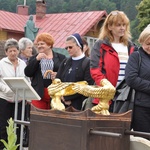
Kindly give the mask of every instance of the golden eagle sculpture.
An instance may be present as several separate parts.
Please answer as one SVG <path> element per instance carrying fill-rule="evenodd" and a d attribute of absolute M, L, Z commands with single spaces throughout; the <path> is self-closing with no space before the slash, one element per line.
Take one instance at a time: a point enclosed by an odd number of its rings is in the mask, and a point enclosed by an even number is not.
<path fill-rule="evenodd" d="M 73 82 L 61 82 L 61 80 L 57 78 L 56 79 L 55 78 L 50 86 L 48 86 L 48 92 L 51 98 L 52 98 L 51 103 L 51 108 L 54 109 L 61 110 L 65 110 L 65 106 L 64 105 L 61 101 L 61 97 L 63 96 L 67 96 L 72 95 L 77 93 L 73 90 L 73 86 L 76 84 L 85 85 L 89 84 L 85 81 L 80 81 L 75 83 Z"/>
<path fill-rule="evenodd" d="M 61 80 L 56 78 L 56 80 L 55 78 L 50 86 L 48 86 L 48 92 L 52 99 L 51 103 L 51 107 L 52 109 L 65 110 L 65 107 L 63 103 L 61 103 L 61 97 L 63 96 L 67 96 L 72 95 L 76 93 L 78 93 L 88 97 L 98 98 L 100 99 L 99 104 L 91 108 L 93 109 L 90 109 L 96 113 L 97 113 L 105 115 L 109 115 L 110 114 L 108 110 L 109 108 L 109 102 L 114 96 L 116 90 L 114 86 L 106 79 L 102 79 L 100 83 L 101 86 L 93 85 L 87 85 L 87 83 L 86 81 L 74 82 L 61 82 Z"/>
<path fill-rule="evenodd" d="M 76 91 L 76 92 L 88 97 L 98 98 L 100 99 L 99 103 L 95 106 L 90 109 L 96 113 L 97 113 L 105 115 L 109 115 L 110 114 L 108 110 L 109 108 L 109 101 L 114 97 L 116 90 L 114 86 L 106 79 L 102 79 L 100 83 L 101 86 L 93 85 L 94 86 L 88 85 L 81 85 L 83 86 L 76 84 L 73 86 L 73 90 Z"/>

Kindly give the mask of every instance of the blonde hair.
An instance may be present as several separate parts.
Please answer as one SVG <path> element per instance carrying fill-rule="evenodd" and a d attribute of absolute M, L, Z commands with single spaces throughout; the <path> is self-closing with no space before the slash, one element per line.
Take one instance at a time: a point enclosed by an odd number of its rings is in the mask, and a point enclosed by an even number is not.
<path fill-rule="evenodd" d="M 147 40 L 150 38 L 150 25 L 148 25 L 141 33 L 138 40 L 139 43 L 142 44 Z"/>
<path fill-rule="evenodd" d="M 131 40 L 130 26 L 130 22 L 127 16 L 124 12 L 116 10 L 117 11 L 112 11 L 106 18 L 102 27 L 100 31 L 99 38 L 100 40 L 104 40 L 105 38 L 109 39 L 110 42 L 113 42 L 114 38 L 110 30 L 109 31 L 109 26 L 117 25 L 118 22 L 123 22 L 126 26 L 126 28 L 124 36 L 123 35 L 120 39 L 120 42 L 124 43 L 124 45 L 128 45 L 128 42 L 130 38 Z"/>

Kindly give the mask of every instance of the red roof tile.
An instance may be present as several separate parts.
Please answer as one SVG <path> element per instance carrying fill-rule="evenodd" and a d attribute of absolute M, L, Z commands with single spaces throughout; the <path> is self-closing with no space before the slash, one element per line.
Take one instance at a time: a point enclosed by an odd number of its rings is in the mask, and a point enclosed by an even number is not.
<path fill-rule="evenodd" d="M 102 19 L 102 17 L 107 15 L 106 12 L 107 11 L 90 11 L 88 12 L 82 12 L 68 13 L 48 14 L 42 19 L 41 20 L 37 20 L 35 19 L 35 15 L 33 15 L 34 17 L 35 22 L 36 26 L 40 28 L 39 33 L 46 32 L 50 33 L 53 37 L 54 37 L 55 41 L 54 47 L 61 48 L 65 47 L 64 46 L 65 40 L 67 37 L 68 36 L 74 33 L 78 33 L 83 36 L 84 35 L 96 24 Z M 0 11 L 0 27 L 1 29 L 10 30 L 17 32 L 24 32 L 24 27 L 29 17 L 29 16 L 20 15 L 18 14 L 4 11 Z"/>
<path fill-rule="evenodd" d="M 14 31 L 19 32 L 24 32 L 24 27 L 26 22 L 28 18 L 28 16 L 20 15 L 18 14 L 5 11 L 0 11 L 0 28 L 2 29 Z"/>

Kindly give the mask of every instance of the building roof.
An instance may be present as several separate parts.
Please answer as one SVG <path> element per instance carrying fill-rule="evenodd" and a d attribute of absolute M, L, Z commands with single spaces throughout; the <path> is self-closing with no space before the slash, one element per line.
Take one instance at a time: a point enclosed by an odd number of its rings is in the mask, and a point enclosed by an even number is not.
<path fill-rule="evenodd" d="M 9 12 L 0 10 L 0 30 L 2 29 L 7 30 L 14 32 L 14 31 L 17 32 L 24 32 L 24 27 L 26 23 L 27 19 L 28 21 L 28 16 L 22 15 L 21 15 L 14 13 Z"/>
<path fill-rule="evenodd" d="M 34 20 L 37 27 L 40 28 L 39 32 L 37 33 L 47 32 L 51 34 L 54 37 L 55 41 L 54 47 L 60 48 L 64 48 L 64 45 L 66 37 L 74 33 L 78 33 L 82 36 L 83 36 L 96 24 L 98 24 L 100 20 L 107 15 L 106 11 L 90 11 L 88 12 L 82 12 L 66 13 L 48 14 L 47 13 L 43 19 L 40 19 L 36 20 L 36 16 L 34 14 Z M 14 13 L 9 12 L 0 10 L 0 29 L 7 30 L 14 32 L 19 32 L 23 33 L 24 31 L 24 27 L 29 17 L 30 16 L 21 15 Z"/>

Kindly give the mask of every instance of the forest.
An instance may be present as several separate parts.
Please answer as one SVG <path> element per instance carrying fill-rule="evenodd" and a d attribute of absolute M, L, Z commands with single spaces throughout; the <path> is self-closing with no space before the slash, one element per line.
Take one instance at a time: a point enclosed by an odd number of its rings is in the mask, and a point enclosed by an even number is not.
<path fill-rule="evenodd" d="M 125 12 L 129 18 L 131 23 L 131 31 L 134 42 L 138 38 L 139 34 L 143 29 L 145 27 L 150 23 L 150 0 L 44 0 L 46 3 L 47 8 L 47 12 L 48 14 L 52 13 L 56 13 L 75 12 L 94 11 L 99 10 L 106 10 L 107 13 L 111 12 L 113 10 L 120 10 Z M 25 5 L 29 6 L 29 14 L 35 14 L 36 6 L 36 0 L 0 0 L 0 10 L 3 10 L 16 13 L 17 5 Z"/>

